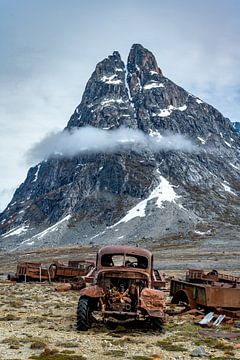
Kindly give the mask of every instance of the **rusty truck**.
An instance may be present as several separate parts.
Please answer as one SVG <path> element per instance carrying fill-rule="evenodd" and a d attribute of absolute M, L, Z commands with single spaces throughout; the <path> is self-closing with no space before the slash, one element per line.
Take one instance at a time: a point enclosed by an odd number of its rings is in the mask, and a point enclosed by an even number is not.
<path fill-rule="evenodd" d="M 131 319 L 141 320 L 146 319 L 150 319 L 154 326 L 162 331 L 163 327 L 165 308 L 165 296 L 161 288 L 166 284 L 163 275 L 159 272 L 153 269 L 153 256 L 151 252 L 142 248 L 127 246 L 105 246 L 98 251 L 96 259 L 96 266 L 93 281 L 91 285 L 81 290 L 77 310 L 77 330 L 87 331 L 91 326 L 94 319 L 93 315 L 97 313 L 104 320 L 111 319 L 125 321 Z"/>

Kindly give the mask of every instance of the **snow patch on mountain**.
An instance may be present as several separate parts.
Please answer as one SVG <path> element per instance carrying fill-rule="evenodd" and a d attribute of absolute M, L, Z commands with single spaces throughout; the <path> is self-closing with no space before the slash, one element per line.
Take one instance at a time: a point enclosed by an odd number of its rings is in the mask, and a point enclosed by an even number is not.
<path fill-rule="evenodd" d="M 227 146 L 231 148 L 232 147 L 231 144 L 224 140 L 224 142 Z"/>
<path fill-rule="evenodd" d="M 201 141 L 202 144 L 205 144 L 206 142 L 207 141 L 202 138 L 198 136 L 197 138 Z"/>
<path fill-rule="evenodd" d="M 109 84 L 118 84 L 122 83 L 122 80 L 118 79 L 117 80 L 117 76 L 115 73 L 114 75 L 107 77 L 108 76 L 103 76 L 101 79 L 101 81 L 106 83 Z"/>
<path fill-rule="evenodd" d="M 158 113 L 152 113 L 152 116 L 163 117 L 165 117 L 170 116 L 173 111 L 180 111 L 182 112 L 186 110 L 187 109 L 187 105 L 185 104 L 179 107 L 175 107 L 171 105 L 168 106 L 168 108 L 162 109 L 160 109 Z"/>
<path fill-rule="evenodd" d="M 23 248 L 26 246 L 31 246 L 38 243 L 40 241 L 45 239 L 45 237 L 48 237 L 52 232 L 56 232 L 60 233 L 62 232 L 60 231 L 65 229 L 68 222 L 71 217 L 71 215 L 69 214 L 59 221 L 52 226 L 49 227 L 43 231 L 34 235 L 31 237 L 29 237 L 23 241 L 16 247 L 12 250 L 20 249 L 18 248 Z M 21 231 L 21 232 L 30 230 L 26 225 L 25 228 L 21 229 Z M 8 236 L 15 234 L 15 235 L 19 235 L 20 234 L 15 231 L 8 235 Z M 19 230 L 20 230 L 20 229 L 16 229 Z"/>
<path fill-rule="evenodd" d="M 149 90 L 155 88 L 164 88 L 164 84 L 162 83 L 157 82 L 155 81 L 151 81 L 151 82 L 143 86 L 144 91 L 145 90 Z"/>
<path fill-rule="evenodd" d="M 231 165 L 234 169 L 239 170 L 240 170 L 240 166 L 237 166 L 231 163 L 230 162 L 230 167 Z"/>
<path fill-rule="evenodd" d="M 36 172 L 34 178 L 32 182 L 36 182 L 38 178 L 39 171 L 41 166 L 41 164 L 38 164 Z"/>
<path fill-rule="evenodd" d="M 232 195 L 236 195 L 231 189 L 229 185 L 228 186 L 226 182 L 221 184 L 223 185 L 221 186 L 223 186 L 225 191 L 231 193 Z"/>
<path fill-rule="evenodd" d="M 106 106 L 110 104 L 116 103 L 120 104 L 122 103 L 126 103 L 122 100 L 124 99 L 108 99 L 101 101 L 100 105 L 101 104 L 102 106 Z"/>
<path fill-rule="evenodd" d="M 113 228 L 121 223 L 125 223 L 135 218 L 136 217 L 145 217 L 146 215 L 146 208 L 148 204 L 148 202 L 155 199 L 155 203 L 156 207 L 161 208 L 162 208 L 163 204 L 163 202 L 167 201 L 170 202 L 175 202 L 178 197 L 179 199 L 179 197 L 175 192 L 172 185 L 162 176 L 160 176 L 160 184 L 154 189 L 152 191 L 148 197 L 148 198 L 140 202 L 135 206 L 131 209 L 128 212 L 122 219 L 112 226 Z"/>
<path fill-rule="evenodd" d="M 3 235 L 2 238 L 6 238 L 6 237 L 19 235 L 29 230 L 29 226 L 24 224 L 25 225 L 19 226 L 21 227 L 17 227 L 13 229 L 12 229 Z"/>
<path fill-rule="evenodd" d="M 155 130 L 149 129 L 149 136 L 154 137 L 162 137 L 162 136 L 159 131 Z"/>

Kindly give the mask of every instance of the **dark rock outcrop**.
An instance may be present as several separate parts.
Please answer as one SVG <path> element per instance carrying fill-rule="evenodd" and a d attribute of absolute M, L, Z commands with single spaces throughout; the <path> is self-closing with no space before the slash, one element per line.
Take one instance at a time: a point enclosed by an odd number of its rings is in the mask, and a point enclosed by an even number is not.
<path fill-rule="evenodd" d="M 234 121 L 233 126 L 236 131 L 236 132 L 240 134 L 240 122 L 235 122 Z"/>

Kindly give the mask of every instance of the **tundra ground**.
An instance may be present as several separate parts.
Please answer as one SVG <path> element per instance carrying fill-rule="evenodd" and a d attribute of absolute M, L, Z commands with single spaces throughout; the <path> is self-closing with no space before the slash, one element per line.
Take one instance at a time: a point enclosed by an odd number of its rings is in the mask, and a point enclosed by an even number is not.
<path fill-rule="evenodd" d="M 119 325 L 113 329 L 112 324 L 106 325 L 98 321 L 89 332 L 77 332 L 76 327 L 76 310 L 78 299 L 78 291 L 72 291 L 61 293 L 54 291 L 54 286 L 47 283 L 26 283 L 17 284 L 4 281 L 7 271 L 15 271 L 17 261 L 30 260 L 49 262 L 57 259 L 82 258 L 94 259 L 98 248 L 90 247 L 69 247 L 62 249 L 49 249 L 21 254 L 14 253 L 0 254 L 0 270 L 1 274 L 0 289 L 0 360 L 29 360 L 33 359 L 46 360 L 94 360 L 115 359 L 138 360 L 192 360 L 195 351 L 203 359 L 228 360 L 240 358 L 240 328 L 231 324 L 222 324 L 219 329 L 208 329 L 209 335 L 202 335 L 201 330 L 194 315 L 186 314 L 172 316 L 167 315 L 164 335 L 154 331 L 148 323 L 132 323 L 124 326 Z M 155 248 L 154 252 L 157 265 L 169 263 L 169 269 L 164 270 L 167 275 L 180 276 L 184 274 L 188 261 L 195 261 L 197 265 L 203 265 L 206 258 L 203 252 L 193 253 L 185 246 L 185 267 L 176 270 L 175 266 L 170 267 L 174 262 L 184 264 L 184 258 L 178 259 L 173 247 Z M 231 340 L 225 338 L 230 334 L 238 334 L 239 337 Z M 218 338 L 213 338 L 210 334 L 220 332 L 224 335 Z M 208 257 L 215 265 L 219 264 L 209 253 Z M 239 275 L 239 270 L 236 266 L 231 273 Z M 222 258 L 228 258 L 230 264 L 230 255 L 224 253 Z M 202 263 L 196 261 L 200 258 Z"/>
<path fill-rule="evenodd" d="M 239 340 L 227 340 L 204 337 L 199 334 L 200 327 L 194 323 L 196 319 L 191 315 L 168 316 L 165 335 L 152 330 L 150 326 L 145 323 L 133 323 L 125 326 L 119 325 L 114 329 L 99 322 L 88 332 L 77 332 L 76 327 L 76 307 L 78 299 L 78 292 L 71 291 L 63 293 L 54 292 L 54 287 L 48 284 L 11 284 L 2 282 L 0 286 L 0 360 L 17 360 L 36 359 L 43 360 L 50 359 L 54 360 L 111 359 L 149 360 L 192 359 L 191 355 L 193 351 L 200 346 L 204 349 L 206 356 L 202 356 L 203 359 L 240 359 L 240 345 Z M 219 330 L 240 333 L 240 329 L 225 325 Z"/>

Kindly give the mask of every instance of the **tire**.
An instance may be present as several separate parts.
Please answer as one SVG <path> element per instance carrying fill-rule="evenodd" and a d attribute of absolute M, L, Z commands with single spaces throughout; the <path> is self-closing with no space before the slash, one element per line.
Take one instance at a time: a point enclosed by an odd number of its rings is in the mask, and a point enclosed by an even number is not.
<path fill-rule="evenodd" d="M 77 330 L 83 331 L 87 331 L 91 326 L 92 322 L 92 315 L 91 317 L 92 310 L 90 304 L 90 300 L 92 299 L 85 297 L 80 297 L 79 300 L 77 310 Z"/>
<path fill-rule="evenodd" d="M 156 330 L 160 332 L 160 333 L 164 333 L 165 332 L 163 322 L 160 318 L 154 317 L 152 318 L 151 319 L 152 325 L 154 330 Z"/>

